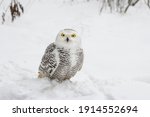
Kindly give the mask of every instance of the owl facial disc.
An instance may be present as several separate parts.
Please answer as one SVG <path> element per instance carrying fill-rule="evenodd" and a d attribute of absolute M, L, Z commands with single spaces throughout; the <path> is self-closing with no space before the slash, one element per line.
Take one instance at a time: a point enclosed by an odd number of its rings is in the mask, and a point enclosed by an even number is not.
<path fill-rule="evenodd" d="M 74 49 L 82 47 L 81 46 L 81 40 L 78 34 L 75 30 L 69 29 L 65 29 L 63 30 L 62 30 L 59 32 L 55 41 L 55 43 L 58 47 L 62 47 L 68 49 Z"/>

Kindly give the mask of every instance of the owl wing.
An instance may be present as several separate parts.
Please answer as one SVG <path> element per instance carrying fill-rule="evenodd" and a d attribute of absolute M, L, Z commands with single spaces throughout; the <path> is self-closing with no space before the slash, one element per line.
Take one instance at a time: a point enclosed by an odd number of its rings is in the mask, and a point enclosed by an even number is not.
<path fill-rule="evenodd" d="M 42 58 L 41 64 L 40 64 L 39 68 L 39 72 L 43 72 L 41 73 L 45 75 L 42 77 L 49 77 L 53 74 L 57 67 L 58 62 L 56 58 L 56 53 L 53 51 L 56 50 L 56 45 L 53 43 L 51 44 L 47 47 L 45 52 Z"/>
<path fill-rule="evenodd" d="M 78 54 L 79 60 L 78 59 L 79 67 L 78 71 L 80 71 L 83 65 L 84 56 L 83 49 L 80 49 Z"/>

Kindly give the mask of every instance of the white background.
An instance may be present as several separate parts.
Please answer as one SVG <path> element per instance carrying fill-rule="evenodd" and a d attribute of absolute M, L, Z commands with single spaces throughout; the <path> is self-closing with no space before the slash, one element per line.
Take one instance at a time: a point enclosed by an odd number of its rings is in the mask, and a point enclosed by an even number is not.
<path fill-rule="evenodd" d="M 0 101 L 1 106 L 0 107 L 0 116 L 7 117 L 42 117 L 40 116 L 45 117 L 149 117 L 150 115 L 149 111 L 150 105 L 150 101 L 143 101 L 137 100 L 135 101 L 131 100 L 125 101 L 121 100 L 115 101 L 107 101 L 103 100 L 101 101 L 97 100 L 93 101 L 89 100 L 61 100 L 43 101 L 38 100 L 34 101 L 11 101 L 8 100 L 4 101 Z M 78 113 L 79 111 L 79 106 L 96 106 L 94 107 L 101 106 L 133 106 L 131 107 L 137 106 L 138 108 L 138 112 L 136 113 L 133 112 L 124 114 L 117 114 L 119 113 L 114 114 L 104 113 L 106 114 L 100 113 Z M 55 107 L 62 107 L 66 106 L 70 108 L 70 110 L 75 110 L 73 113 L 73 111 L 68 114 L 31 114 L 16 114 L 12 113 L 12 108 L 16 107 L 16 106 L 27 108 L 30 106 L 30 107 L 34 106 L 39 108 L 46 107 L 48 108 L 50 106 L 54 108 Z"/>

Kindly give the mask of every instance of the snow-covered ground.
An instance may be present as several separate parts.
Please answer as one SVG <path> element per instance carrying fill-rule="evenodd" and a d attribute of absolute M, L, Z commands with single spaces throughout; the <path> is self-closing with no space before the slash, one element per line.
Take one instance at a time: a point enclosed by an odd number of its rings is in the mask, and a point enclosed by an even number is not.
<path fill-rule="evenodd" d="M 150 99 L 150 30 L 149 32 L 150 24 L 150 11 L 144 6 L 137 6 L 141 9 L 130 8 L 128 13 L 123 16 L 115 14 L 104 13 L 100 15 L 98 13 L 99 9 L 99 5 L 97 1 L 87 2 L 73 2 L 75 3 L 67 2 L 60 2 L 60 0 L 37 0 L 31 4 L 22 17 L 16 20 L 13 24 L 7 23 L 4 25 L 0 25 L 0 99 Z M 82 38 L 82 44 L 85 54 L 85 59 L 83 68 L 72 80 L 72 82 L 66 81 L 62 83 L 58 83 L 55 81 L 50 81 L 47 79 L 37 79 L 37 73 L 39 64 L 46 47 L 55 40 L 58 31 L 65 28 L 73 28 L 79 32 Z"/>

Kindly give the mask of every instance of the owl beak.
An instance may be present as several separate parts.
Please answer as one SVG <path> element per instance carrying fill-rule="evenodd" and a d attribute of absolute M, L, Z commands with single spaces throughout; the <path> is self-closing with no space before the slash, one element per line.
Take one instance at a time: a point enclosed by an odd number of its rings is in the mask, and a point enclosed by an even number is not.
<path fill-rule="evenodd" d="M 69 42 L 69 38 L 67 36 L 66 41 Z"/>

